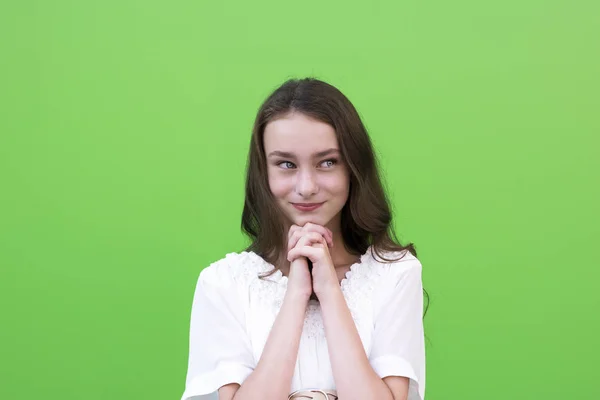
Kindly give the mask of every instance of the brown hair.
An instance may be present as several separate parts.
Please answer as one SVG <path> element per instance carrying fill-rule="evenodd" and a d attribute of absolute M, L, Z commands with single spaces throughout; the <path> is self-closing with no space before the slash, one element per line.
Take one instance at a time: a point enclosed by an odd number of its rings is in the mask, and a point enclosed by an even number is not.
<path fill-rule="evenodd" d="M 254 123 L 248 158 L 244 205 L 241 224 L 242 229 L 253 242 L 244 250 L 254 252 L 274 266 L 287 245 L 283 213 L 276 203 L 269 186 L 263 138 L 266 124 L 291 112 L 298 112 L 314 119 L 328 124 L 334 128 L 342 157 L 348 166 L 350 177 L 350 188 L 348 200 L 341 211 L 341 230 L 346 251 L 354 255 L 363 255 L 371 244 L 377 256 L 386 262 L 399 261 L 409 250 L 416 258 L 417 252 L 413 242 L 405 246 L 399 244 L 392 226 L 392 213 L 386 193 L 379 175 L 378 164 L 369 135 L 355 108 L 345 95 L 332 85 L 315 78 L 289 79 L 270 94 L 260 107 Z M 404 252 L 403 256 L 397 259 L 386 259 L 381 252 Z"/>

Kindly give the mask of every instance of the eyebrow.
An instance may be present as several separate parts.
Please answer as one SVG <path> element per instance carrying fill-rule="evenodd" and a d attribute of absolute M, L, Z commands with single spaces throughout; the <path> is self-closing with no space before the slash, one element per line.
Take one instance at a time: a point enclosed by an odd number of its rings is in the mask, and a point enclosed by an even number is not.
<path fill-rule="evenodd" d="M 295 156 L 293 153 L 280 151 L 272 151 L 268 156 L 268 157 L 277 156 L 289 158 L 295 158 Z M 317 158 L 322 157 L 328 155 L 332 153 L 337 153 L 340 151 L 336 148 L 331 148 L 326 150 L 325 150 L 314 154 L 313 157 Z"/>

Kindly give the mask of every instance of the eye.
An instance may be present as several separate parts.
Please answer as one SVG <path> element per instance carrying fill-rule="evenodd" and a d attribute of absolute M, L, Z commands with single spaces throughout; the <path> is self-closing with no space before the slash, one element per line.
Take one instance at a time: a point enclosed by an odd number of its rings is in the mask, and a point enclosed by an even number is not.
<path fill-rule="evenodd" d="M 291 162 L 287 161 L 282 161 L 280 162 L 275 165 L 280 166 L 283 164 L 288 164 L 295 165 Z M 289 168 L 283 168 L 286 169 L 291 169 Z"/>
<path fill-rule="evenodd" d="M 275 164 L 278 166 L 280 166 L 288 164 L 292 166 L 293 167 L 286 167 L 282 169 L 291 169 L 296 166 L 291 162 L 287 161 L 282 161 Z M 323 160 L 321 164 L 329 162 L 332 163 L 327 167 L 330 168 L 334 166 L 334 165 L 338 163 L 338 160 L 336 159 L 330 159 L 326 160 Z"/>
<path fill-rule="evenodd" d="M 332 166 L 338 163 L 338 160 L 336 159 L 329 159 L 324 161 L 322 162 L 324 163 L 329 162 L 333 163 L 331 165 L 331 167 L 334 167 Z"/>

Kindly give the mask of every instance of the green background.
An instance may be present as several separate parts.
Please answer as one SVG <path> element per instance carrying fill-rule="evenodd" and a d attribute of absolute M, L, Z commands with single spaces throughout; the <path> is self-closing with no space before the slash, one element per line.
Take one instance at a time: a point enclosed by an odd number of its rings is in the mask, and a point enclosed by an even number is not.
<path fill-rule="evenodd" d="M 375 143 L 393 203 L 396 228 L 402 241 L 416 243 L 424 270 L 424 283 L 432 298 L 427 316 L 427 400 L 482 399 L 598 399 L 599 278 L 600 104 L 600 4 L 595 1 L 369 1 L 235 2 L 122 0 L 3 2 L 0 8 L 0 188 L 0 399 L 180 399 L 186 374 L 190 305 L 200 269 L 247 244 L 239 229 L 243 200 L 244 171 L 252 121 L 262 100 L 288 77 L 316 76 L 338 86 L 357 107 Z"/>

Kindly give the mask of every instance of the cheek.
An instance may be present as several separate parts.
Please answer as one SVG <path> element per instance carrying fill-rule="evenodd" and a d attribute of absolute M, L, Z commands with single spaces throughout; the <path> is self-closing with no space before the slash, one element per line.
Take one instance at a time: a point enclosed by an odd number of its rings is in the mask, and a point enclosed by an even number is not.
<path fill-rule="evenodd" d="M 330 193 L 336 196 L 342 196 L 344 197 L 348 195 L 349 189 L 349 181 L 347 177 L 343 175 L 334 177 L 328 180 L 327 185 Z"/>
<path fill-rule="evenodd" d="M 281 177 L 273 176 L 269 176 L 269 184 L 271 191 L 275 197 L 281 197 L 286 195 L 289 190 L 289 184 L 286 179 L 282 179 Z"/>

